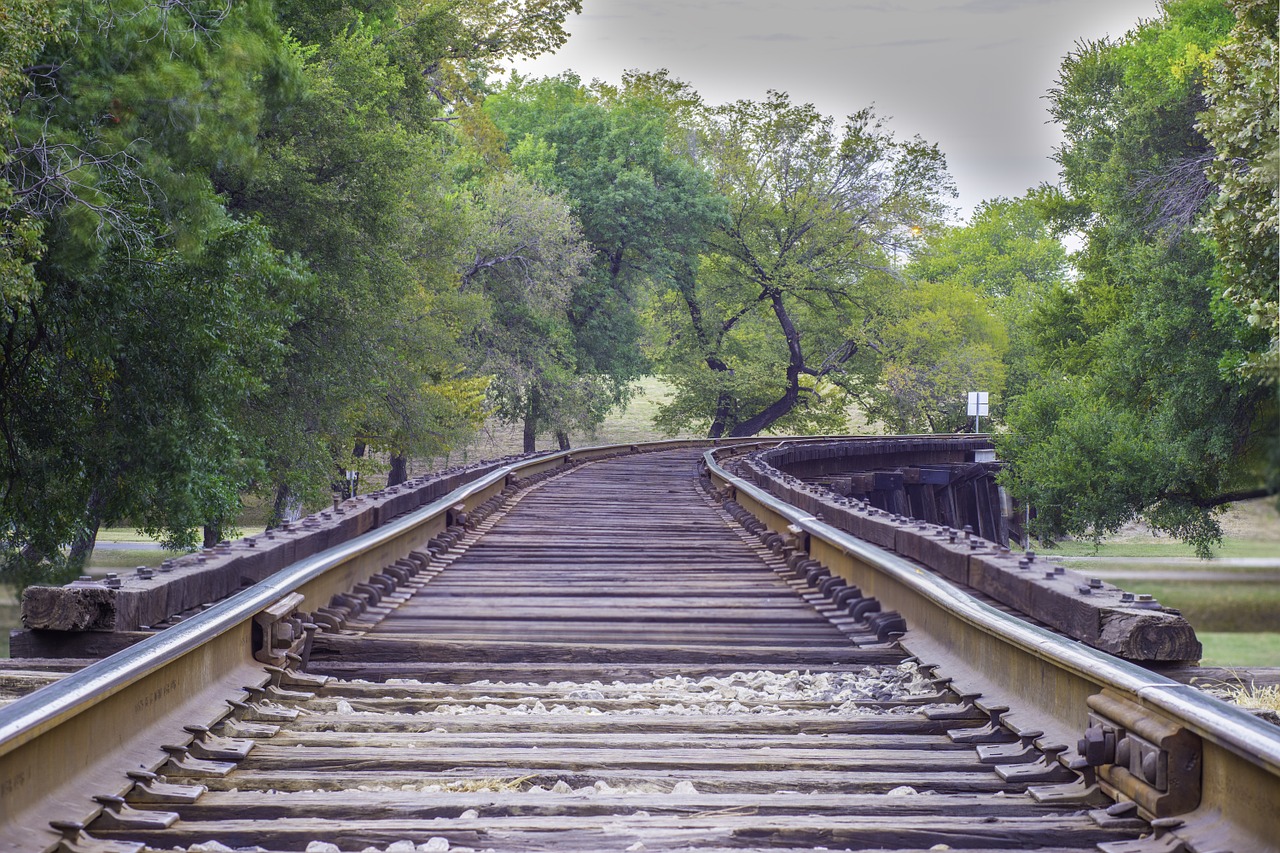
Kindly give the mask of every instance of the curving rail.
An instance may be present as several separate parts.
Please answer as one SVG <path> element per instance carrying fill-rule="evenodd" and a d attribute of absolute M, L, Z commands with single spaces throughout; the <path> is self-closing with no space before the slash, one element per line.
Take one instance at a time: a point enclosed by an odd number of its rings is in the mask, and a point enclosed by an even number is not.
<path fill-rule="evenodd" d="M 270 658 L 273 625 L 292 612 L 315 613 L 438 537 L 450 512 L 480 513 L 511 490 L 515 478 L 525 481 L 563 470 L 566 465 L 642 450 L 705 447 L 705 472 L 720 495 L 758 519 L 778 541 L 901 614 L 909 627 L 901 641 L 914 656 L 951 677 L 953 690 L 965 701 L 992 712 L 992 721 L 1019 731 L 1041 730 L 1064 745 L 1058 760 L 1076 765 L 1085 786 L 1094 777 L 1105 789 L 1137 803 L 1144 817 L 1154 820 L 1158 835 L 1147 849 L 1175 851 L 1181 843 L 1200 853 L 1275 849 L 1280 817 L 1280 732 L 1246 713 L 1141 668 L 1024 622 L 973 598 L 904 557 L 868 544 L 779 499 L 724 467 L 724 456 L 779 440 L 678 441 L 553 453 L 501 467 L 398 519 L 304 560 L 174 626 L 0 709 L 0 850 L 75 850 L 79 829 L 132 785 L 121 770 L 158 766 L 158 744 L 189 740 L 191 723 L 211 725 L 227 713 L 227 696 L 245 697 L 244 686 L 263 686 L 273 677 L 262 665 L 264 643 Z M 1043 793 L 1045 797 L 1071 798 L 1071 785 Z"/>

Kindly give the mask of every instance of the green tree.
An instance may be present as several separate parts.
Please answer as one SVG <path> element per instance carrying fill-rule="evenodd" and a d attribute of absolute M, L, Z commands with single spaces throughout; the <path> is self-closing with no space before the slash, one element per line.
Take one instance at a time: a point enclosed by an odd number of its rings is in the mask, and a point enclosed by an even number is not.
<path fill-rule="evenodd" d="M 12 116 L 22 101 L 32 90 L 36 59 L 56 37 L 65 24 L 66 10 L 52 0 L 14 0 L 0 17 L 0 138 L 8 141 L 13 137 Z M 0 303 L 6 312 L 15 311 L 38 291 L 33 265 L 43 252 L 42 234 L 46 223 L 26 207 L 10 181 L 9 164 L 15 156 L 11 145 L 7 144 L 0 150 Z"/>
<path fill-rule="evenodd" d="M 1280 385 L 1280 275 L 1280 236 L 1277 231 L 1280 220 L 1280 93 L 1276 83 L 1278 63 L 1277 34 L 1280 5 L 1274 0 L 1234 0 L 1228 4 L 1236 13 L 1236 23 L 1228 39 L 1212 54 L 1212 65 L 1204 86 L 1209 108 L 1200 115 L 1198 127 L 1214 150 L 1206 175 L 1217 191 L 1205 214 L 1203 226 L 1217 244 L 1226 296 L 1244 313 L 1249 324 L 1269 331 L 1269 343 L 1263 352 L 1242 353 L 1242 367 L 1274 385 Z"/>
<path fill-rule="evenodd" d="M 247 163 L 265 102 L 288 83 L 289 64 L 268 5 L 250 2 L 230 8 L 190 4 L 180 16 L 157 4 L 84 2 L 67 8 L 67 37 L 32 42 L 23 82 L 10 85 L 2 175 L 8 192 L 4 226 L 40 236 L 43 248 L 26 243 L 27 296 L 10 300 L 12 279 L 6 279 L 5 312 L 0 318 L 0 431 L 4 435 L 1 511 L 7 576 L 24 582 L 60 569 L 74 572 L 92 548 L 99 525 L 129 520 L 185 546 L 200 524 L 235 517 L 239 490 L 254 473 L 254 448 L 234 430 L 244 399 L 260 391 L 260 376 L 272 369 L 293 296 L 305 287 L 305 278 L 271 246 L 263 228 L 229 216 L 206 176 L 211 161 Z"/>
<path fill-rule="evenodd" d="M 840 129 L 811 105 L 795 105 L 785 93 L 772 92 L 764 102 L 743 101 L 707 111 L 696 153 L 727 202 L 727 219 L 710 235 L 704 260 L 686 274 L 655 315 L 666 324 L 659 365 L 677 391 L 661 417 L 669 427 L 703 423 L 712 435 L 751 435 L 770 428 L 830 426 L 844 407 L 840 396 L 865 388 L 873 371 L 861 345 L 878 301 L 895 288 L 891 254 L 941 217 L 943 199 L 952 192 L 940 151 L 919 139 L 897 141 L 870 109 L 851 115 Z"/>
<path fill-rule="evenodd" d="M 1260 336 L 1222 296 L 1214 247 L 1189 230 L 1212 193 L 1203 171 L 1213 154 L 1195 124 L 1203 105 L 1204 58 L 1226 37 L 1233 21 L 1228 9 L 1213 0 L 1182 0 L 1163 4 L 1161 17 L 1144 23 L 1117 42 L 1084 43 L 1064 62 L 1058 88 L 1051 93 L 1051 110 L 1067 138 L 1058 155 L 1067 195 L 1059 206 L 1084 227 L 1084 248 L 1076 258 L 1077 277 L 1051 290 L 1033 318 L 1040 376 L 1012 403 L 1008 416 L 1011 432 L 1001 444 L 1002 455 L 1014 463 L 1007 485 L 1039 513 L 1032 530 L 1042 536 L 1100 536 L 1141 515 L 1152 525 L 1195 543 L 1204 554 L 1221 533 L 1215 515 L 1228 502 L 1269 493 L 1266 453 L 1276 443 L 1276 415 L 1265 388 L 1228 367 L 1239 363 L 1238 353 L 1258 350 Z"/>
<path fill-rule="evenodd" d="M 992 352 L 1001 354 L 1003 366 L 989 375 L 952 373 L 953 378 L 967 382 L 967 387 L 952 386 L 948 392 L 933 391 L 952 414 L 937 421 L 953 428 L 964 425 L 964 417 L 957 418 L 956 409 L 965 400 L 967 390 L 991 390 L 994 417 L 1001 417 L 1004 400 L 1018 395 L 1041 374 L 1036 360 L 1037 344 L 1036 312 L 1055 288 L 1065 284 L 1068 266 L 1066 251 L 1061 241 L 1053 235 L 1042 212 L 1046 192 L 1037 190 L 1020 199 L 996 199 L 981 203 L 965 225 L 946 227 L 929 237 L 913 255 L 905 273 L 913 280 L 962 288 L 972 299 L 950 302 L 957 310 L 956 328 L 967 326 L 968 321 L 978 322 L 982 311 L 1003 328 L 972 339 L 986 342 Z M 920 364 L 911 375 L 929 379 L 928 364 Z M 913 309 L 904 312 L 909 319 Z"/>
<path fill-rule="evenodd" d="M 529 174 L 549 175 L 553 187 L 564 193 L 593 251 L 591 263 L 572 291 L 568 312 L 572 358 L 581 386 L 594 390 L 575 399 L 590 404 L 578 423 L 597 424 L 609 407 L 625 400 L 628 383 L 648 367 L 640 348 L 642 306 L 648 292 L 686 274 L 704 235 L 721 210 L 703 173 L 686 157 L 681 157 L 672 144 L 670 104 L 673 96 L 691 98 L 690 90 L 663 75 L 627 75 L 622 87 L 585 88 L 575 76 L 516 82 L 486 102 L 486 108 L 509 141 L 513 160 Z"/>
<path fill-rule="evenodd" d="M 965 412 L 968 391 L 986 390 L 997 400 L 1004 390 L 1008 336 L 1003 322 L 995 314 L 987 300 L 953 280 L 933 281 L 910 281 L 892 304 L 892 317 L 881 320 L 870 336 L 878 358 L 878 381 L 864 394 L 866 416 L 884 422 L 895 433 L 946 432 L 960 431 L 970 420 Z"/>
<path fill-rule="evenodd" d="M 485 318 L 475 331 L 472 351 L 478 362 L 476 369 L 493 380 L 489 389 L 493 413 L 503 421 L 523 423 L 524 450 L 533 451 L 538 432 L 548 427 L 563 435 L 576 426 L 592 426 L 611 401 L 606 389 L 592 387 L 593 377 L 578 374 L 567 308 L 591 255 L 566 202 L 516 174 L 497 174 L 476 190 L 467 250 L 462 257 L 462 291 L 477 291 L 485 297 Z"/>

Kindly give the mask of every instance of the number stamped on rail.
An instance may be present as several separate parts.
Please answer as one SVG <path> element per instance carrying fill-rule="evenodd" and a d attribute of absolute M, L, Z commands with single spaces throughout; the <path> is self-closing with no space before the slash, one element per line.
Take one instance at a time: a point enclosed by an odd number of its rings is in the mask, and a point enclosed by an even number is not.
<path fill-rule="evenodd" d="M 174 692 L 178 689 L 178 679 L 174 677 L 169 680 L 138 700 L 135 706 L 135 711 L 142 711 L 158 703 L 165 697 Z"/>

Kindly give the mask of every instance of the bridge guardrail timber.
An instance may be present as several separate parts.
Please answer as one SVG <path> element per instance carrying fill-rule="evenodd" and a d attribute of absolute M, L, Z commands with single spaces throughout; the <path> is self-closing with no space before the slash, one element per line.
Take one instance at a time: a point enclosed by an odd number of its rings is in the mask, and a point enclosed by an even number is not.
<path fill-rule="evenodd" d="M 925 664 L 936 665 L 953 678 L 954 689 L 1020 709 L 1002 717 L 1015 730 L 1039 729 L 1066 746 L 1064 758 L 1070 763 L 1090 730 L 1131 736 L 1132 762 L 1154 753 L 1166 790 L 1117 763 L 1100 763 L 1096 776 L 1105 788 L 1137 803 L 1149 819 L 1164 820 L 1199 850 L 1277 850 L 1280 825 L 1280 729 L 1222 701 L 1126 661 L 1069 640 L 982 603 L 904 557 L 843 532 L 723 468 L 713 448 L 704 457 L 712 483 L 776 533 L 806 536 L 809 556 L 902 615 L 912 630 L 903 644 Z M 1198 784 L 1193 791 L 1178 782 L 1194 776 Z"/>

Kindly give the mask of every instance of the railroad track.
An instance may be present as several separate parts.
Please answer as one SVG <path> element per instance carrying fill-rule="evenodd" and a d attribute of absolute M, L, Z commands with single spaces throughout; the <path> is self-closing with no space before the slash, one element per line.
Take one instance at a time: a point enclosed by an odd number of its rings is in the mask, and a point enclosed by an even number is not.
<path fill-rule="evenodd" d="M 1267 850 L 1280 816 L 1280 739 L 1262 724 L 1163 679 L 982 606 L 904 560 L 860 543 L 733 474 L 700 446 L 564 463 L 563 455 L 496 472 L 415 513 L 304 561 L 127 650 L 0 709 L 0 842 L 6 849 L 109 853 L 146 849 L 323 851 L 504 850 L 1096 849 L 1168 853 Z M 1114 755 L 1117 730 L 1138 759 L 1154 754 L 1164 793 L 1141 790 Z M 1195 802 L 1186 800 L 1189 771 L 1196 773 Z M 447 530 L 427 523 L 448 513 Z"/>

